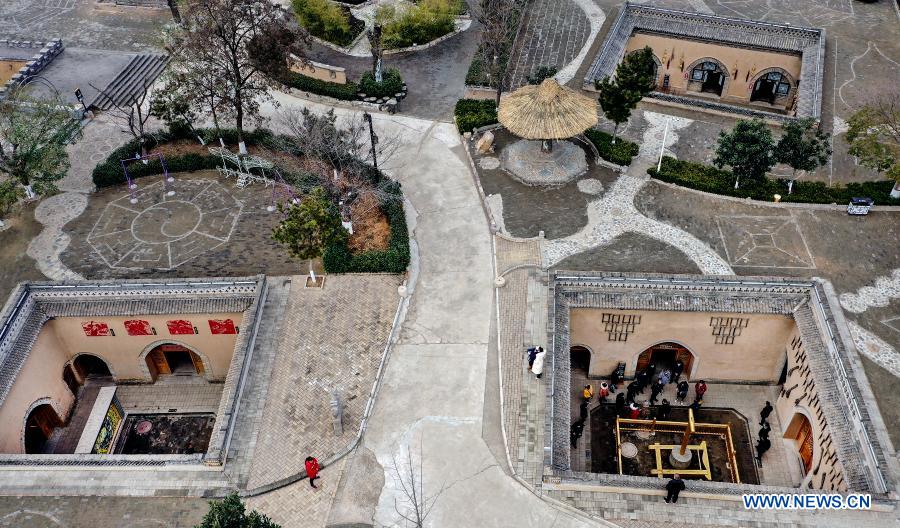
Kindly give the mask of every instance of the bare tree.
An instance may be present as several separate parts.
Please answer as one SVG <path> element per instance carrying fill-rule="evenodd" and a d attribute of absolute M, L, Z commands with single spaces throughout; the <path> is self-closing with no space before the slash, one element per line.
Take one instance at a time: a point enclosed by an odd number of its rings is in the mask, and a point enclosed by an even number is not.
<path fill-rule="evenodd" d="M 187 6 L 181 27 L 171 33 L 166 47 L 177 51 L 173 59 L 176 70 L 194 75 L 206 75 L 210 82 L 209 90 L 195 94 L 204 99 L 213 93 L 211 109 L 226 110 L 228 117 L 233 119 L 237 130 L 240 154 L 247 154 L 244 138 L 244 126 L 248 120 L 258 120 L 261 101 L 273 101 L 268 88 L 278 85 L 277 74 L 286 67 L 289 55 L 303 56 L 302 48 L 308 40 L 308 34 L 292 20 L 282 7 L 268 0 L 194 0 Z M 216 120 L 223 116 L 217 113 Z"/>
<path fill-rule="evenodd" d="M 508 81 L 508 64 L 517 31 L 520 15 L 522 10 L 519 0 L 482 0 L 476 18 L 482 26 L 482 37 L 478 52 L 478 58 L 487 77 L 488 84 L 496 89 L 496 102 L 499 106 L 500 97 Z"/>
<path fill-rule="evenodd" d="M 146 131 L 146 126 L 151 114 L 149 97 L 150 89 L 150 84 L 145 77 L 137 89 L 118 97 L 99 88 L 90 83 L 90 86 L 105 96 L 113 107 L 110 111 L 110 116 L 125 125 L 134 138 L 138 140 L 140 147 L 140 156 L 147 156 L 147 140 L 149 136 Z"/>
<path fill-rule="evenodd" d="M 417 528 L 422 528 L 428 516 L 442 493 L 446 490 L 447 486 L 443 483 L 435 493 L 429 494 L 426 490 L 423 471 L 423 464 L 424 454 L 420 437 L 418 460 L 414 460 L 411 450 L 407 447 L 404 458 L 399 461 L 396 453 L 392 454 L 392 464 L 393 478 L 403 498 L 399 500 L 395 498 L 394 507 L 401 524 Z"/>

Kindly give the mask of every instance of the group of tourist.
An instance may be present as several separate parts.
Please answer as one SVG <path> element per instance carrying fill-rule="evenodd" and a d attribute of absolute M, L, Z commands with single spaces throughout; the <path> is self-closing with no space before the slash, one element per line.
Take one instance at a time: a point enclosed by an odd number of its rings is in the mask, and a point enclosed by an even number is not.
<path fill-rule="evenodd" d="M 756 446 L 757 454 L 756 459 L 761 466 L 761 459 L 764 453 L 770 449 L 771 443 L 768 437 L 771 427 L 768 421 L 769 416 L 773 410 L 773 407 L 769 401 L 766 401 L 765 405 L 760 412 L 761 419 L 760 424 L 761 428 L 758 435 L 759 439 Z"/>

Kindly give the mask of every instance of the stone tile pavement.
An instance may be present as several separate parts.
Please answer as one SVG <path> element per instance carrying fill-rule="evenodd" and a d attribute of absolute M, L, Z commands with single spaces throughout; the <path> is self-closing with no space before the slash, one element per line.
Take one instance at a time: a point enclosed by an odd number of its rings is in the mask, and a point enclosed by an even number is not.
<path fill-rule="evenodd" d="M 245 504 L 248 509 L 254 509 L 268 516 L 283 528 L 308 528 L 325 526 L 347 459 L 346 457 L 323 469 L 320 474 L 321 478 L 316 480 L 317 489 L 313 489 L 305 479 L 268 493 L 259 496 L 245 499 Z"/>
<path fill-rule="evenodd" d="M 248 485 L 251 489 L 296 474 L 303 470 L 305 457 L 311 454 L 323 462 L 349 445 L 356 436 L 399 301 L 397 290 L 400 280 L 397 275 L 381 274 L 328 275 L 323 289 L 305 288 L 303 279 L 293 281 L 278 344 L 278 353 L 269 386 Z M 344 405 L 344 425 L 342 434 L 334 435 L 329 404 L 332 391 L 338 394 Z"/>
<path fill-rule="evenodd" d="M 526 13 L 511 60 L 511 71 L 509 75 L 509 89 L 514 89 L 527 84 L 527 77 L 540 67 L 545 66 L 561 69 L 576 57 L 591 33 L 591 25 L 587 16 L 578 3 L 572 0 L 534 0 L 526 7 Z"/>
<path fill-rule="evenodd" d="M 169 380 L 163 377 L 157 383 L 151 384 L 119 385 L 116 390 L 116 395 L 126 412 L 133 413 L 148 413 L 168 412 L 172 409 L 177 409 L 177 413 L 210 412 L 215 413 L 219 406 L 224 385 L 220 383 L 210 383 L 202 379 L 195 379 L 188 382 L 179 382 L 180 380 Z"/>
<path fill-rule="evenodd" d="M 199 523 L 208 509 L 207 500 L 196 498 L 143 498 L 139 500 L 129 497 L 72 497 L 51 495 L 26 497 L 18 496 L 0 497 L 0 528 L 159 528 L 190 528 Z"/>

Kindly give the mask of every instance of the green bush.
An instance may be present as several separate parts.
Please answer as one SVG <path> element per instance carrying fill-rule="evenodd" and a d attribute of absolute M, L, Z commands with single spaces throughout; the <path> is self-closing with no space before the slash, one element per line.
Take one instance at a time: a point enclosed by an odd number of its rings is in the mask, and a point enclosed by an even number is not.
<path fill-rule="evenodd" d="M 639 147 L 637 144 L 627 141 L 621 138 L 616 138 L 616 143 L 612 143 L 613 136 L 607 133 L 594 129 L 590 129 L 585 132 L 585 136 L 592 142 L 597 149 L 601 157 L 605 160 L 618 165 L 626 166 L 630 164 L 634 156 L 638 155 Z"/>
<path fill-rule="evenodd" d="M 493 99 L 486 100 L 470 99 L 461 99 L 456 102 L 455 111 L 456 124 L 460 133 L 470 132 L 474 129 L 493 124 L 498 122 L 497 118 L 496 105 Z"/>
<path fill-rule="evenodd" d="M 294 72 L 288 72 L 286 85 L 304 91 L 341 100 L 357 100 L 358 84 L 351 82 L 344 84 L 334 83 L 313 78 Z"/>
<path fill-rule="evenodd" d="M 409 236 L 402 203 L 402 194 L 399 183 L 388 180 L 382 176 L 381 189 L 396 198 L 388 200 L 382 200 L 381 207 L 388 219 L 390 230 L 390 236 L 387 250 L 369 251 L 355 255 L 351 253 L 345 243 L 332 245 L 327 248 L 322 259 L 326 272 L 333 273 L 348 273 L 377 272 L 404 273 L 409 263 L 410 259 Z"/>
<path fill-rule="evenodd" d="M 456 0 L 423 0 L 402 10 L 396 10 L 391 6 L 380 7 L 375 17 L 383 26 L 383 44 L 386 49 L 395 49 L 425 44 L 433 40 L 453 32 L 455 28 L 455 17 L 460 11 L 460 2 Z"/>
<path fill-rule="evenodd" d="M 364 28 L 364 23 L 351 15 L 348 8 L 327 0 L 293 0 L 293 7 L 300 23 L 311 35 L 340 46 L 349 46 Z"/>
<path fill-rule="evenodd" d="M 876 203 L 886 205 L 900 205 L 900 200 L 888 197 L 894 182 L 888 181 L 853 183 L 843 186 L 838 185 L 830 187 L 822 182 L 795 181 L 791 195 L 787 193 L 787 179 L 767 179 L 761 182 L 744 182 L 738 189 L 734 189 L 734 176 L 730 171 L 717 169 L 703 164 L 664 157 L 660 172 L 654 166 L 647 170 L 651 177 L 667 182 L 698 190 L 715 194 L 768 201 L 772 201 L 775 194 L 781 194 L 781 201 L 798 203 L 847 204 L 852 197 L 865 196 L 873 198 Z"/>
<path fill-rule="evenodd" d="M 399 70 L 394 67 L 383 72 L 383 79 L 381 83 L 376 82 L 373 74 L 369 71 L 365 72 L 360 79 L 358 89 L 359 92 L 365 93 L 367 97 L 393 97 L 402 91 L 404 84 Z"/>

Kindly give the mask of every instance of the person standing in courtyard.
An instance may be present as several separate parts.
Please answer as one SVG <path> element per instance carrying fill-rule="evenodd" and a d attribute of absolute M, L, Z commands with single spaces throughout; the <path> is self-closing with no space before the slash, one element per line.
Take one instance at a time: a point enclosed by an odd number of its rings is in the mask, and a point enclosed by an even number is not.
<path fill-rule="evenodd" d="M 629 418 L 633 420 L 639 418 L 640 414 L 640 409 L 637 405 L 636 403 L 632 402 L 629 407 Z"/>
<path fill-rule="evenodd" d="M 610 393 L 610 388 L 607 382 L 601 382 L 599 392 L 599 400 L 601 403 L 605 403 L 607 398 Z"/>
<path fill-rule="evenodd" d="M 761 464 L 761 459 L 764 454 L 768 451 L 771 446 L 771 441 L 767 438 L 761 438 L 758 442 L 756 447 L 757 451 L 757 455 L 756 457 L 757 461 Z"/>
<path fill-rule="evenodd" d="M 768 436 L 771 429 L 771 426 L 767 423 L 769 422 L 765 422 L 761 428 L 758 435 L 760 439 L 768 439 Z"/>
<path fill-rule="evenodd" d="M 673 475 L 673 478 L 665 485 L 667 493 L 665 500 L 666 503 L 677 503 L 680 492 L 684 490 L 686 486 L 684 482 L 677 473 Z"/>
<path fill-rule="evenodd" d="M 647 384 L 652 383 L 653 380 L 656 373 L 656 367 L 655 363 L 651 362 L 647 367 L 646 369 L 647 379 Z"/>
<path fill-rule="evenodd" d="M 589 384 L 584 386 L 582 393 L 583 398 L 585 402 L 590 402 L 594 394 L 593 387 Z"/>
<path fill-rule="evenodd" d="M 677 387 L 676 402 L 683 404 L 687 396 L 689 389 L 689 383 L 685 380 L 683 380 L 678 383 Z"/>
<path fill-rule="evenodd" d="M 635 381 L 637 388 L 637 392 L 642 393 L 645 388 L 649 383 L 648 375 L 646 370 L 638 372 L 636 376 Z"/>
<path fill-rule="evenodd" d="M 764 408 L 760 412 L 761 419 L 760 424 L 762 426 L 768 422 L 768 417 L 771 413 L 773 411 L 773 407 L 769 401 L 766 401 Z"/>
<path fill-rule="evenodd" d="M 672 371 L 672 380 L 670 380 L 674 383 L 678 383 L 680 379 L 681 374 L 683 373 L 684 365 L 682 361 L 676 359 Z"/>
<path fill-rule="evenodd" d="M 320 468 L 319 464 L 316 458 L 309 456 L 305 460 L 305 467 L 308 479 L 310 484 L 312 488 L 318 488 L 314 483 L 314 481 L 320 478 L 318 475 Z"/>
<path fill-rule="evenodd" d="M 659 410 L 658 415 L 659 420 L 668 420 L 671 411 L 671 407 L 670 403 L 667 399 L 663 399 Z"/>
<path fill-rule="evenodd" d="M 658 381 L 665 385 L 669 384 L 671 377 L 671 371 L 667 369 L 663 369 L 660 373 L 658 377 Z"/>
<path fill-rule="evenodd" d="M 695 392 L 696 394 L 695 401 L 699 401 L 702 400 L 708 388 L 704 380 L 699 380 L 695 385 Z"/>
<path fill-rule="evenodd" d="M 541 348 L 536 355 L 531 370 L 536 376 L 536 378 L 540 379 L 542 375 L 544 367 L 544 360 L 547 353 Z"/>
<path fill-rule="evenodd" d="M 626 406 L 626 398 L 624 392 L 619 392 L 616 398 L 615 405 L 616 415 L 619 417 L 623 417 L 623 412 Z"/>
<path fill-rule="evenodd" d="M 630 402 L 634 402 L 636 395 L 640 392 L 639 381 L 632 381 L 627 387 L 627 394 L 626 399 Z"/>
<path fill-rule="evenodd" d="M 650 404 L 655 405 L 659 395 L 663 390 L 665 386 L 661 379 L 657 379 L 653 384 L 651 388 L 651 395 L 649 400 Z"/>
<path fill-rule="evenodd" d="M 588 414 L 588 405 L 589 405 L 587 401 L 582 401 L 580 405 L 580 418 L 581 420 L 585 420 L 587 418 Z"/>

